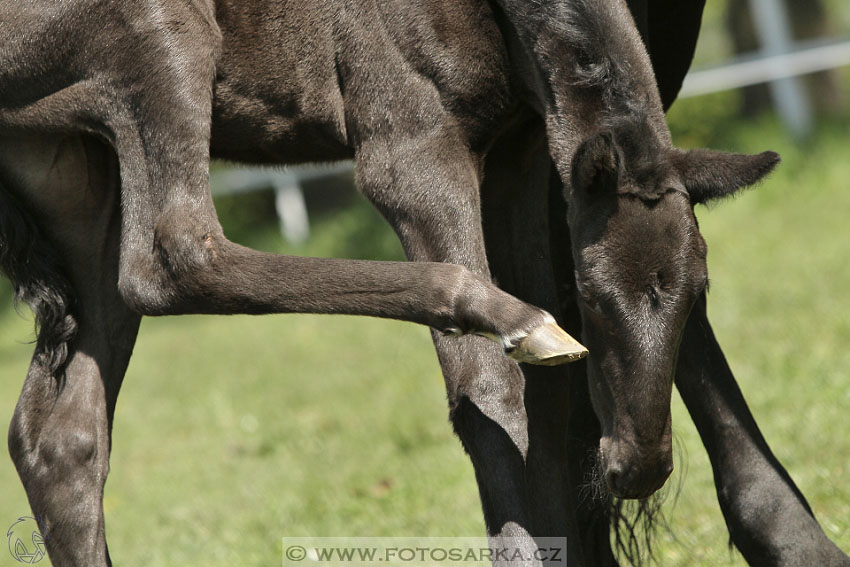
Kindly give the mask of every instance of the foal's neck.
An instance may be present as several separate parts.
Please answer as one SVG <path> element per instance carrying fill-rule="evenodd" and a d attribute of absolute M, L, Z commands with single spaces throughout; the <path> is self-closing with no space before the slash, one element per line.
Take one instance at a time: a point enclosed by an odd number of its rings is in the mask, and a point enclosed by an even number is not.
<path fill-rule="evenodd" d="M 536 69 L 536 83 L 532 88 L 545 115 L 551 152 L 562 178 L 567 180 L 573 154 L 581 142 L 594 132 L 610 128 L 611 123 L 637 122 L 664 147 L 671 143 L 649 56 L 624 0 L 570 0 L 564 3 L 545 3 L 534 10 L 524 9 L 515 0 L 499 0 L 507 12 L 514 11 L 518 20 L 517 33 L 526 50 L 530 48 Z"/>

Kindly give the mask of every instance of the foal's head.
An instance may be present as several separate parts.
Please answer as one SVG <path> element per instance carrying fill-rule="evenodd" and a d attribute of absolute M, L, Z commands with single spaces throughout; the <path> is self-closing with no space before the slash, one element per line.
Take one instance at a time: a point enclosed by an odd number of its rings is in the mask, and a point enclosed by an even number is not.
<path fill-rule="evenodd" d="M 608 127 L 584 141 L 573 156 L 569 210 L 583 342 L 589 348 L 588 373 L 592 402 L 602 428 L 600 456 L 606 482 L 613 495 L 626 498 L 646 497 L 662 486 L 673 469 L 670 414 L 671 392 L 679 345 L 691 307 L 707 286 L 706 245 L 699 232 L 692 206 L 729 195 L 765 176 L 780 159 L 770 151 L 752 157 L 703 150 L 681 151 L 657 140 L 648 129 L 622 124 Z"/>

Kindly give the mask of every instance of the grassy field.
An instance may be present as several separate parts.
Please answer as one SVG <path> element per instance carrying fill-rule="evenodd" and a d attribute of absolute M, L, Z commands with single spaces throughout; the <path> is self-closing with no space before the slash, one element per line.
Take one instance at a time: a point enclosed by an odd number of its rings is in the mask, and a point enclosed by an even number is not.
<path fill-rule="evenodd" d="M 402 323 L 342 317 L 280 316 L 276 317 L 189 317 L 145 320 L 117 410 L 112 467 L 105 500 L 110 545 L 116 566 L 279 566 L 283 536 L 479 535 L 484 531 L 472 469 L 447 423 L 442 381 L 426 329 Z M 785 162 L 768 182 L 736 199 L 698 213 L 710 251 L 710 315 L 736 375 L 769 442 L 809 500 L 829 537 L 850 552 L 850 261 L 850 170 L 846 122 L 824 125 L 812 140 L 797 145 L 787 140 L 778 126 L 770 122 L 731 129 L 714 144 L 741 151 L 779 150 Z M 659 556 L 662 566 L 744 566 L 741 556 L 728 550 L 725 526 L 716 503 L 708 460 L 680 400 L 674 393 L 674 428 L 686 454 L 676 465 L 683 486 L 677 504 L 666 508 L 674 533 L 659 535 Z M 316 219 L 316 238 L 300 253 L 320 255 L 368 255 L 381 259 L 399 258 L 400 251 L 391 234 L 361 202 L 341 213 Z M 5 302 L 0 319 L 0 424 L 8 423 L 30 356 L 31 323 L 15 315 Z M 24 493 L 3 446 L 0 469 L 0 529 L 29 513 Z M 246 233 L 236 220 L 228 232 L 242 234 L 255 246 L 285 251 L 272 225 Z M 681 116 L 697 113 L 696 106 L 682 105 Z M 0 566 L 16 564 L 0 550 Z M 680 142 L 689 134 L 674 130 Z"/>

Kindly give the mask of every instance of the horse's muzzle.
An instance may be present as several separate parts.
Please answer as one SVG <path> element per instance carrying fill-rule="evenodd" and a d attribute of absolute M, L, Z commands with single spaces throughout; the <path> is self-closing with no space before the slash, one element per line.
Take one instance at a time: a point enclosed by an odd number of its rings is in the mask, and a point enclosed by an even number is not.
<path fill-rule="evenodd" d="M 604 455 L 604 478 L 609 491 L 616 497 L 626 499 L 639 499 L 648 497 L 662 487 L 671 474 L 674 468 L 671 454 L 665 454 L 658 457 L 641 461 L 635 458 L 629 458 L 615 450 Z"/>

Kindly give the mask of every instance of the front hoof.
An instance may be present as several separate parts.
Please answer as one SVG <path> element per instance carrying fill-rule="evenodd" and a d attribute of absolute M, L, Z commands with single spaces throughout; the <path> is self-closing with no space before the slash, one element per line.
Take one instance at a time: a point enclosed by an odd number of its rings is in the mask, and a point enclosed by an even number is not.
<path fill-rule="evenodd" d="M 532 330 L 528 335 L 521 339 L 512 347 L 506 348 L 506 354 L 511 358 L 519 362 L 540 365 L 552 366 L 577 361 L 583 358 L 588 354 L 588 350 L 581 344 L 557 325 L 554 321 L 549 321 Z"/>

